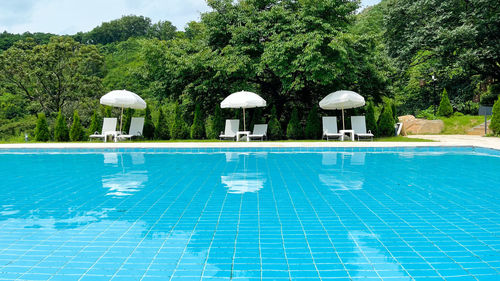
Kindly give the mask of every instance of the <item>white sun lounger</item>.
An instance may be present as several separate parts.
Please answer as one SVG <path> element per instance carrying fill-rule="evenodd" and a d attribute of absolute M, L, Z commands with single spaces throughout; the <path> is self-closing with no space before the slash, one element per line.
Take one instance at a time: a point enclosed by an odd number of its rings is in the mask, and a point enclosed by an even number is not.
<path fill-rule="evenodd" d="M 236 139 L 236 135 L 239 129 L 239 119 L 228 119 L 227 121 L 226 119 L 225 130 L 225 131 L 221 133 L 219 137 L 221 140 L 224 139 Z"/>
<path fill-rule="evenodd" d="M 142 136 L 143 132 L 144 121 L 144 117 L 132 117 L 130 126 L 128 134 L 122 134 L 117 136 L 119 140 L 124 139 L 130 139 L 133 137 L 138 137 Z"/>
<path fill-rule="evenodd" d="M 335 117 L 331 117 L 327 116 L 329 117 L 322 117 L 323 129 L 323 138 L 327 138 L 327 142 L 330 138 L 335 138 L 339 140 L 343 137 L 343 134 L 338 133 L 337 124 L 337 118 Z"/>
<path fill-rule="evenodd" d="M 369 138 L 373 141 L 374 136 L 369 129 L 367 133 L 366 127 L 366 123 L 365 116 L 352 116 L 351 119 L 351 127 L 354 132 L 355 136 L 356 138 L 357 136 L 358 141 L 362 138 Z"/>
<path fill-rule="evenodd" d="M 248 137 L 251 139 L 254 138 L 258 139 L 260 138 L 262 142 L 265 139 L 263 138 L 267 138 L 267 131 L 268 125 L 266 124 L 255 124 L 254 127 L 252 134 L 251 133 Z"/>
<path fill-rule="evenodd" d="M 102 138 L 104 142 L 105 140 L 106 142 L 106 137 L 109 135 L 111 135 L 116 132 L 117 120 L 117 118 L 104 118 L 103 120 L 103 124 L 101 134 L 98 133 L 100 132 L 95 132 L 95 133 L 89 136 L 89 138 Z"/>

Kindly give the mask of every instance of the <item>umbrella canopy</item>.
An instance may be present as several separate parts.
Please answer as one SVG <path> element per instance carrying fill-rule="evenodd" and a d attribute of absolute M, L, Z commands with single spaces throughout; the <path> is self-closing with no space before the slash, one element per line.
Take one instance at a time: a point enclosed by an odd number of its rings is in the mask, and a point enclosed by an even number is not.
<path fill-rule="evenodd" d="M 120 132 L 122 129 L 123 108 L 142 109 L 146 109 L 146 103 L 141 97 L 134 93 L 126 90 L 114 90 L 101 97 L 100 102 L 101 104 L 116 107 L 121 107 L 120 128 Z"/>
<path fill-rule="evenodd" d="M 357 108 L 365 105 L 365 100 L 362 96 L 355 92 L 344 90 L 340 90 L 342 91 L 337 91 L 328 95 L 320 101 L 319 105 L 322 109 L 329 110 L 337 110 L 342 109 L 342 114 L 343 128 L 345 131 L 344 109 Z"/>
<path fill-rule="evenodd" d="M 244 128 L 246 132 L 245 119 L 245 109 L 247 108 L 266 107 L 266 102 L 263 98 L 253 92 L 241 91 L 232 94 L 225 98 L 221 103 L 221 108 L 243 108 Z"/>

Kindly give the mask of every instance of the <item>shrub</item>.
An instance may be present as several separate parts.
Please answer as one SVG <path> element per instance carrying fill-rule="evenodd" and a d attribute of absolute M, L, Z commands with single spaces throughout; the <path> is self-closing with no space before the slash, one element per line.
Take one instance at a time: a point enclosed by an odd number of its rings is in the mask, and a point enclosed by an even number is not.
<path fill-rule="evenodd" d="M 92 116 L 89 128 L 89 134 L 93 134 L 96 132 L 100 132 L 99 128 L 100 128 L 100 121 L 98 116 L 97 111 L 94 111 Z"/>
<path fill-rule="evenodd" d="M 490 126 L 490 128 L 493 132 L 493 134 L 498 135 L 500 135 L 500 96 L 497 101 L 494 104 L 492 111 L 492 116 Z"/>
<path fill-rule="evenodd" d="M 277 111 L 275 106 L 274 105 L 271 111 L 271 115 L 270 119 L 268 123 L 269 135 L 269 139 L 273 140 L 277 140 L 282 138 L 282 131 L 280 123 L 277 117 Z"/>
<path fill-rule="evenodd" d="M 112 108 L 109 106 L 105 106 L 104 111 L 104 117 L 112 117 Z"/>
<path fill-rule="evenodd" d="M 398 117 L 397 108 L 395 102 L 392 102 L 391 104 L 391 108 L 393 116 L 394 119 L 396 123 L 399 122 Z"/>
<path fill-rule="evenodd" d="M 432 106 L 431 105 L 428 109 L 422 110 L 415 116 L 418 118 L 423 118 L 429 120 L 435 120 L 437 119 L 435 115 L 433 114 L 434 110 L 434 107 Z"/>
<path fill-rule="evenodd" d="M 379 136 L 384 137 L 394 136 L 395 134 L 395 128 L 394 126 L 395 124 L 393 116 L 391 107 L 390 106 L 386 104 L 379 118 L 378 123 L 378 130 Z"/>
<path fill-rule="evenodd" d="M 148 139 L 152 139 L 154 137 L 155 127 L 151 116 L 151 112 L 149 106 L 146 106 L 145 112 L 143 134 L 144 138 Z"/>
<path fill-rule="evenodd" d="M 460 112 L 456 112 L 452 115 L 455 116 L 464 116 L 464 114 Z"/>
<path fill-rule="evenodd" d="M 500 94 L 500 84 L 492 84 L 494 85 L 489 85 L 487 89 L 487 92 L 481 95 L 480 100 L 480 104 L 486 106 L 490 106 L 494 105 Z"/>
<path fill-rule="evenodd" d="M 50 135 L 48 126 L 45 114 L 41 113 L 37 115 L 39 116 L 38 117 L 35 129 L 35 140 L 45 142 L 50 140 Z"/>
<path fill-rule="evenodd" d="M 288 139 L 298 139 L 302 138 L 302 129 L 300 123 L 300 121 L 298 111 L 296 108 L 294 108 L 291 115 L 290 120 L 287 127 L 287 134 L 286 134 Z"/>
<path fill-rule="evenodd" d="M 74 112 L 72 125 L 70 130 L 69 134 L 71 141 L 81 141 L 85 139 L 85 136 L 83 128 L 81 124 L 80 118 L 77 111 L 75 110 Z"/>
<path fill-rule="evenodd" d="M 168 125 L 166 121 L 165 115 L 161 107 L 159 107 L 159 113 L 157 122 L 156 126 L 154 130 L 154 138 L 158 140 L 165 140 L 169 139 L 170 135 L 169 134 L 169 130 Z"/>
<path fill-rule="evenodd" d="M 68 131 L 67 125 L 64 117 L 63 116 L 61 111 L 59 111 L 56 120 L 54 130 L 54 140 L 58 142 L 62 142 L 67 141 L 69 140 Z"/>
<path fill-rule="evenodd" d="M 215 111 L 213 119 L 213 130 L 214 130 L 216 134 L 215 138 L 217 138 L 220 133 L 224 130 L 224 125 L 225 127 L 224 121 L 222 117 L 221 109 L 219 105 L 216 105 Z"/>
<path fill-rule="evenodd" d="M 441 100 L 438 108 L 437 115 L 440 116 L 450 117 L 453 113 L 453 108 L 450 102 L 446 89 L 443 90 L 443 91 Z"/>
<path fill-rule="evenodd" d="M 122 122 L 123 122 L 122 127 L 122 132 L 128 133 L 130 128 L 131 120 L 134 114 L 134 109 L 128 108 L 124 110 L 125 111 Z"/>
<path fill-rule="evenodd" d="M 210 139 L 214 139 L 218 138 L 220 131 L 217 131 L 215 128 L 215 124 L 214 120 L 215 120 L 214 116 L 210 115 L 209 115 L 206 120 L 205 123 L 205 133 L 207 138 Z"/>
<path fill-rule="evenodd" d="M 378 135 L 378 128 L 375 116 L 375 110 L 373 102 L 369 102 L 366 108 L 366 122 L 367 130 L 370 130 L 374 135 Z"/>
<path fill-rule="evenodd" d="M 322 135 L 321 126 L 321 121 L 318 115 L 318 109 L 316 105 L 314 105 L 312 109 L 309 111 L 306 124 L 305 131 L 305 137 L 308 139 L 320 139 Z"/>
<path fill-rule="evenodd" d="M 205 133 L 202 115 L 200 106 L 198 103 L 195 108 L 194 118 L 193 123 L 190 129 L 190 135 L 192 139 L 200 139 L 204 138 L 204 131 Z"/>
<path fill-rule="evenodd" d="M 183 119 L 182 118 L 182 113 L 180 108 L 177 102 L 174 106 L 174 112 L 171 130 L 170 131 L 170 135 L 172 139 L 182 139 L 186 138 L 186 127 L 187 127 Z"/>
<path fill-rule="evenodd" d="M 253 130 L 253 128 L 255 124 L 260 124 L 264 123 L 262 113 L 262 109 L 260 108 L 255 108 L 253 111 L 253 113 L 250 124 L 250 130 Z"/>

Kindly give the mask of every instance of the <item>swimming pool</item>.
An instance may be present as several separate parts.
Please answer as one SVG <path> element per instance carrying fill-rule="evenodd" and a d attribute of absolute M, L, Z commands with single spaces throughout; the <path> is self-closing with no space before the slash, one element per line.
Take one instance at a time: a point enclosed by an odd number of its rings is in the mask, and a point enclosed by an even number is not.
<path fill-rule="evenodd" d="M 0 150 L 1 179 L 0 196 L 0 279 L 17 280 L 273 280 L 500 280 L 500 155 L 498 151 L 474 148 L 321 148 L 275 149 L 198 149 Z"/>

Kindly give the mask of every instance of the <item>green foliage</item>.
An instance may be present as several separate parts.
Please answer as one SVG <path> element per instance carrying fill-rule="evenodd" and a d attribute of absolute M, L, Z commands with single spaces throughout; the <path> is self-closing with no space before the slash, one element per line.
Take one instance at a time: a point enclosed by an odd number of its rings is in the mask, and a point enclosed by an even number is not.
<path fill-rule="evenodd" d="M 68 130 L 65 118 L 64 117 L 61 112 L 60 110 L 55 121 L 54 134 L 54 140 L 58 142 L 62 142 L 70 140 L 69 139 Z"/>
<path fill-rule="evenodd" d="M 379 118 L 377 126 L 378 128 L 378 133 L 380 137 L 385 137 L 394 136 L 395 132 L 395 127 L 394 129 L 395 124 L 394 119 L 392 112 L 391 106 L 387 104 L 386 103 Z"/>
<path fill-rule="evenodd" d="M 305 132 L 305 138 L 308 139 L 320 139 L 322 135 L 321 121 L 319 116 L 318 113 L 318 109 L 316 105 L 314 105 L 312 109 L 309 111 L 306 123 Z"/>
<path fill-rule="evenodd" d="M 224 129 L 225 124 L 224 123 L 220 106 L 217 104 L 215 107 L 215 111 L 213 119 L 213 130 L 214 130 L 216 135 L 215 137 L 216 139 L 219 135 Z"/>
<path fill-rule="evenodd" d="M 158 40 L 166 40 L 164 41 L 170 40 L 174 38 L 176 34 L 176 27 L 169 21 L 158 21 L 160 22 L 154 24 L 149 28 L 147 33 L 148 37 L 160 39 Z"/>
<path fill-rule="evenodd" d="M 490 128 L 496 136 L 500 135 L 500 96 L 499 99 L 494 103 L 491 121 L 490 126 Z"/>
<path fill-rule="evenodd" d="M 143 134 L 144 138 L 148 139 L 152 139 L 155 135 L 155 126 L 154 126 L 151 114 L 150 106 L 148 105 L 147 104 L 145 111 Z M 164 125 L 167 129 L 168 132 L 168 126 Z M 159 113 L 162 114 L 164 113 Z"/>
<path fill-rule="evenodd" d="M 438 108 L 437 115 L 440 116 L 444 116 L 448 117 L 452 115 L 453 113 L 453 108 L 448 97 L 448 95 L 446 89 L 443 90 L 443 91 L 441 100 Z"/>
<path fill-rule="evenodd" d="M 303 134 L 302 126 L 301 126 L 298 112 L 297 108 L 293 108 L 291 116 L 287 127 L 287 134 L 286 134 L 288 139 L 292 139 L 297 140 L 302 138 Z"/>
<path fill-rule="evenodd" d="M 268 123 L 269 137 L 269 139 L 274 140 L 278 140 L 282 138 L 282 132 L 281 125 L 278 119 L 277 114 L 276 106 L 273 106 L 271 113 L 270 119 Z"/>
<path fill-rule="evenodd" d="M 35 132 L 35 140 L 38 141 L 45 142 L 50 140 L 50 136 L 48 124 L 44 113 L 39 113 L 36 125 Z"/>
<path fill-rule="evenodd" d="M 200 139 L 204 138 L 205 132 L 203 121 L 203 119 L 200 106 L 198 103 L 195 108 L 193 123 L 190 129 L 190 133 L 191 139 Z"/>
<path fill-rule="evenodd" d="M 89 32 L 84 34 L 77 34 L 77 38 L 81 40 L 82 43 L 99 44 L 108 44 L 113 42 L 124 41 L 132 37 L 146 36 L 151 26 L 151 19 L 143 16 L 128 15 L 118 19 L 103 23 Z"/>
<path fill-rule="evenodd" d="M 47 44 L 49 41 L 51 37 L 56 36 L 55 34 L 45 33 L 34 33 L 26 32 L 22 34 L 15 34 L 9 33 L 6 31 L 2 32 L 4 33 L 0 33 L 0 52 L 8 49 L 16 43 L 16 42 L 26 40 L 29 38 L 31 39 L 38 44 Z"/>
<path fill-rule="evenodd" d="M 186 130 L 186 125 L 182 117 L 182 113 L 178 103 L 175 103 L 173 113 L 174 113 L 173 117 L 172 126 L 170 131 L 170 135 L 172 139 L 185 139 L 187 136 L 185 128 Z"/>
<path fill-rule="evenodd" d="M 205 121 L 205 133 L 207 137 L 207 139 L 217 139 L 219 135 L 220 131 L 218 131 L 215 127 L 215 119 L 213 115 L 209 115 Z"/>
<path fill-rule="evenodd" d="M 100 125 L 102 121 L 100 119 L 98 115 L 96 110 L 94 110 L 91 120 L 88 132 L 89 134 L 100 133 Z"/>
<path fill-rule="evenodd" d="M 496 101 L 500 95 L 500 84 L 495 84 L 493 85 L 489 85 L 486 92 L 482 95 L 481 96 L 480 103 L 485 106 L 492 106 Z"/>
<path fill-rule="evenodd" d="M 108 118 L 112 117 L 112 108 L 109 106 L 104 106 L 104 117 Z"/>
<path fill-rule="evenodd" d="M 170 138 L 170 134 L 168 125 L 166 121 L 165 115 L 161 107 L 159 107 L 159 113 L 157 122 L 154 131 L 154 138 L 158 140 L 166 140 Z"/>
<path fill-rule="evenodd" d="M 375 115 L 375 110 L 374 103 L 369 101 L 366 107 L 366 116 L 365 114 L 366 124 L 367 130 L 370 130 L 371 131 L 373 135 L 378 136 L 378 128 Z"/>
<path fill-rule="evenodd" d="M 130 128 L 131 120 L 134 114 L 134 109 L 128 108 L 123 111 L 125 111 L 124 113 L 122 123 L 123 121 L 122 128 L 122 132 L 124 132 L 128 133 Z"/>
<path fill-rule="evenodd" d="M 37 116 L 28 115 L 24 117 L 14 120 L 9 120 L 4 122 L 4 120 L 0 120 L 0 139 L 9 139 L 13 136 L 18 136 L 22 135 L 24 139 L 24 134 L 31 135 L 35 128 L 37 121 Z"/>
<path fill-rule="evenodd" d="M 398 122 L 398 118 L 397 107 L 395 102 L 391 102 L 391 108 L 393 116 L 394 119 L 396 123 Z"/>
<path fill-rule="evenodd" d="M 262 109 L 260 108 L 256 108 L 252 110 L 254 111 L 253 112 L 251 120 L 249 129 L 252 130 L 253 130 L 255 124 L 263 124 L 264 122 L 263 118 Z"/>
<path fill-rule="evenodd" d="M 85 139 L 85 132 L 81 123 L 80 118 L 77 111 L 75 109 L 73 116 L 73 120 L 71 128 L 69 134 L 70 140 L 75 142 L 76 141 L 81 141 Z"/>
<path fill-rule="evenodd" d="M 437 118 L 434 114 L 434 107 L 432 106 L 424 110 L 419 111 L 419 112 L 416 116 L 417 118 L 421 118 L 429 120 L 436 120 Z"/>

